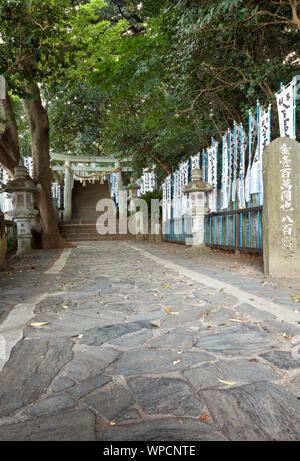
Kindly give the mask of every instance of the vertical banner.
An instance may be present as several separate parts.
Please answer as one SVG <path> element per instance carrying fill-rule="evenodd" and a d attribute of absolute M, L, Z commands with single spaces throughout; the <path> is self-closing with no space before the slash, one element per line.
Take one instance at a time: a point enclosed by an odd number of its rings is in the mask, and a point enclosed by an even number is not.
<path fill-rule="evenodd" d="M 271 137 L 271 106 L 266 110 L 262 110 L 258 104 L 259 114 L 259 119 L 258 128 L 259 132 L 258 136 L 259 140 L 258 142 L 259 146 L 259 166 L 258 177 L 259 191 L 258 189 L 259 197 L 259 205 L 263 203 L 263 190 L 262 167 L 262 158 L 263 152 L 266 146 L 270 143 Z"/>
<path fill-rule="evenodd" d="M 141 188 L 140 191 L 141 195 L 145 194 L 145 179 L 144 175 L 143 175 L 140 180 L 140 184 Z"/>
<path fill-rule="evenodd" d="M 230 185 L 230 193 L 232 196 L 232 191 L 234 179 L 234 168 L 235 152 L 234 154 L 235 149 L 234 145 L 235 145 L 234 133 L 232 131 L 228 130 L 228 145 L 229 165 Z"/>
<path fill-rule="evenodd" d="M 178 170 L 176 170 L 173 174 L 173 218 L 177 218 L 178 216 Z"/>
<path fill-rule="evenodd" d="M 162 221 L 163 223 L 167 221 L 167 186 L 166 179 L 162 184 Z"/>
<path fill-rule="evenodd" d="M 257 120 L 250 111 L 249 114 L 249 159 L 247 173 L 246 177 L 246 181 L 247 201 L 249 202 L 251 199 L 251 194 L 254 194 L 258 192 L 258 184 L 257 180 L 258 164 L 257 133 Z"/>
<path fill-rule="evenodd" d="M 230 148 L 232 145 L 231 156 L 231 175 L 232 179 L 231 188 L 231 199 L 235 204 L 236 198 L 236 194 L 237 172 L 237 164 L 238 166 L 237 157 L 237 150 L 238 130 L 236 126 L 236 123 L 234 121 L 233 135 L 233 139 L 230 139 Z"/>
<path fill-rule="evenodd" d="M 244 182 L 245 174 L 245 159 L 247 148 L 247 137 L 242 124 L 240 126 L 240 135 L 241 139 L 240 144 L 239 167 L 239 207 L 241 208 L 245 208 L 246 204 L 245 197 L 245 186 Z"/>
<path fill-rule="evenodd" d="M 214 142 L 214 143 L 211 147 L 207 149 L 208 167 L 207 172 L 208 170 L 208 175 L 207 182 L 213 186 L 213 191 L 209 193 L 208 200 L 208 205 L 211 213 L 217 211 L 217 175 L 217 155 L 218 143 Z"/>
<path fill-rule="evenodd" d="M 229 205 L 230 189 L 230 173 L 229 156 L 228 133 L 226 133 L 222 138 L 222 188 L 221 192 L 222 196 L 221 205 L 221 209 L 227 209 Z"/>
<path fill-rule="evenodd" d="M 188 184 L 188 180 L 189 166 L 190 162 L 188 159 L 187 161 L 181 164 L 180 167 L 180 183 L 181 211 L 181 215 L 183 215 L 186 211 L 188 207 L 188 195 L 183 193 L 183 187 L 187 185 Z"/>
<path fill-rule="evenodd" d="M 191 157 L 192 170 L 197 169 L 195 168 L 200 168 L 200 152 L 196 155 Z"/>
<path fill-rule="evenodd" d="M 296 140 L 295 126 L 296 128 L 296 79 L 292 79 L 294 80 L 284 87 L 282 85 L 281 91 L 276 94 L 279 121 L 280 135 L 282 137 L 289 137 Z"/>
<path fill-rule="evenodd" d="M 269 108 L 265 111 L 260 108 L 259 111 L 259 146 L 260 156 L 262 156 L 262 154 L 266 146 L 269 144 L 270 140 L 270 105 Z"/>
<path fill-rule="evenodd" d="M 166 215 L 168 220 L 171 219 L 171 205 L 172 207 L 171 200 L 171 175 L 169 175 L 166 179 Z"/>
<path fill-rule="evenodd" d="M 144 169 L 143 171 L 143 175 L 140 179 L 140 187 L 141 185 L 140 194 L 142 195 L 148 192 L 153 192 L 153 191 L 156 187 L 156 177 L 155 172 L 148 169 Z"/>

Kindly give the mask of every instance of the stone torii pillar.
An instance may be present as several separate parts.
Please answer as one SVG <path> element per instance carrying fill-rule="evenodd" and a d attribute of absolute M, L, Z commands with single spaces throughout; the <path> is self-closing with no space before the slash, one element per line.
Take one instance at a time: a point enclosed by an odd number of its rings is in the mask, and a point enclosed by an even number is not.
<path fill-rule="evenodd" d="M 116 184 L 118 195 L 119 218 L 119 233 L 122 234 L 126 234 L 127 232 L 127 203 L 126 196 L 127 198 L 127 193 L 123 188 L 122 171 L 121 169 L 115 173 L 116 177 Z M 120 169 L 121 165 L 119 161 L 116 161 L 115 166 L 116 169 Z"/>
<path fill-rule="evenodd" d="M 71 162 L 66 160 L 65 165 L 64 186 L 64 221 L 73 219 L 72 218 L 72 186 L 73 176 L 71 172 L 70 172 L 68 168 L 71 168 Z"/>

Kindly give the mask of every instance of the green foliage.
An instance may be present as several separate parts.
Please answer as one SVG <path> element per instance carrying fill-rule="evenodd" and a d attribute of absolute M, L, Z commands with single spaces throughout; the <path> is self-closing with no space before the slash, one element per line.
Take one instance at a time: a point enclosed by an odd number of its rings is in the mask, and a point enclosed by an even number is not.
<path fill-rule="evenodd" d="M 246 122 L 248 110 L 255 107 L 257 98 L 264 104 L 275 103 L 273 93 L 279 89 L 281 80 L 286 83 L 299 72 L 299 30 L 293 18 L 289 2 L 277 2 L 245 0 L 143 0 L 81 0 L 38 0 L 14 1 L 0 0 L 1 35 L 0 52 L 0 72 L 7 77 L 10 90 L 24 97 L 24 81 L 40 82 L 50 118 L 52 149 L 87 155 L 116 155 L 122 158 L 131 158 L 134 176 L 139 177 L 145 167 L 156 165 L 159 182 L 182 161 L 210 144 L 211 135 L 218 139 L 233 122 Z M 28 129 L 22 118 L 22 109 L 17 107 L 18 121 L 23 133 L 22 148 L 25 152 L 29 142 Z M 275 111 L 274 122 L 277 126 Z"/>

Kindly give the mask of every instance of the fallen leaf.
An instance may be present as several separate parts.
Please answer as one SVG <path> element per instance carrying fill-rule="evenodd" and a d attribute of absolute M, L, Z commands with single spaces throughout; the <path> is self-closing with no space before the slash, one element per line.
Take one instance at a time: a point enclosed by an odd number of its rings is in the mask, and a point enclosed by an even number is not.
<path fill-rule="evenodd" d="M 173 312 L 172 310 L 167 308 L 168 309 L 165 309 L 166 312 L 170 314 L 174 313 Z"/>
<path fill-rule="evenodd" d="M 237 384 L 236 382 L 222 380 L 218 378 L 217 379 L 218 381 L 224 384 L 231 386 Z"/>
<path fill-rule="evenodd" d="M 288 335 L 284 332 L 282 336 L 286 339 L 289 340 L 293 337 L 289 335 Z"/>
<path fill-rule="evenodd" d="M 206 318 L 208 314 L 206 313 L 205 313 L 201 315 L 203 316 L 201 317 Z"/>
<path fill-rule="evenodd" d="M 112 420 L 109 424 L 111 425 L 109 426 L 116 426 L 116 423 L 113 421 Z"/>
<path fill-rule="evenodd" d="M 208 330 L 212 329 L 212 326 L 209 325 L 206 329 Z"/>
<path fill-rule="evenodd" d="M 181 361 L 178 359 L 174 361 L 173 362 L 174 366 L 175 365 L 179 363 Z"/>
<path fill-rule="evenodd" d="M 207 414 L 204 414 L 200 416 L 199 419 L 201 421 L 209 422 L 210 418 L 211 417 Z"/>
<path fill-rule="evenodd" d="M 38 328 L 36 327 L 40 327 L 47 324 L 49 322 L 34 322 L 30 324 L 30 326 Z"/>
<path fill-rule="evenodd" d="M 298 296 L 292 296 L 292 299 L 298 299 Z"/>
<path fill-rule="evenodd" d="M 250 298 L 249 300 L 251 301 L 255 301 L 254 298 Z"/>
<path fill-rule="evenodd" d="M 182 419 L 180 418 L 179 417 L 178 421 L 181 425 L 182 424 L 184 423 Z"/>
<path fill-rule="evenodd" d="M 63 305 L 62 308 L 65 309 L 70 309 L 70 307 L 66 305 Z"/>
<path fill-rule="evenodd" d="M 168 285 L 165 285 L 164 288 L 168 288 Z"/>
<path fill-rule="evenodd" d="M 178 354 L 180 355 L 183 354 L 183 350 L 178 350 L 177 353 Z"/>

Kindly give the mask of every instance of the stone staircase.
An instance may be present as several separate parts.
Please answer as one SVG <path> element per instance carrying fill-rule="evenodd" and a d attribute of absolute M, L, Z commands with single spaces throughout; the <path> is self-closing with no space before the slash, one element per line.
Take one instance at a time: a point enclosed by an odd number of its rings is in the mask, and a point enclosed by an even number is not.
<path fill-rule="evenodd" d="M 73 220 L 62 222 L 59 226 L 61 235 L 68 241 L 72 242 L 83 241 L 92 241 L 115 240 L 134 239 L 135 237 L 129 234 L 125 234 L 127 235 L 116 233 L 117 234 L 108 234 L 102 235 L 97 232 L 96 225 L 96 221 L 84 221 L 77 219 L 71 219 Z M 117 231 L 118 233 L 118 222 L 117 224 Z"/>

